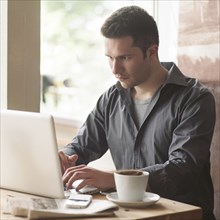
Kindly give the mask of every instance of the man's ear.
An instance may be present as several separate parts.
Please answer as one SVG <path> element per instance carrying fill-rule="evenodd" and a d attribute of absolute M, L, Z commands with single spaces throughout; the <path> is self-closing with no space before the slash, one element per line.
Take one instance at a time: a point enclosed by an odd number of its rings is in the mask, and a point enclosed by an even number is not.
<path fill-rule="evenodd" d="M 154 44 L 155 45 L 151 45 L 146 51 L 146 56 L 150 58 L 153 56 L 157 56 L 158 50 L 158 45 Z"/>

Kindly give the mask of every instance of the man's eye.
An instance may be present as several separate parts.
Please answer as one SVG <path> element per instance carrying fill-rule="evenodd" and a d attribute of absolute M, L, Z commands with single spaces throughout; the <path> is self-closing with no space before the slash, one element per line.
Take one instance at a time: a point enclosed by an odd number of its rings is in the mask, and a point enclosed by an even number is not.
<path fill-rule="evenodd" d="M 123 56 L 122 59 L 124 60 L 128 60 L 130 58 L 127 56 Z"/>

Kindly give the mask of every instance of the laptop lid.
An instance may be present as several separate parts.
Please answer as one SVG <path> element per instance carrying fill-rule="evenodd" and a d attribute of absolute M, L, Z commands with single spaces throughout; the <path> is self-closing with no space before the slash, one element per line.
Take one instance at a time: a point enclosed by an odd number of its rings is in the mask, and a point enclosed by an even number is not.
<path fill-rule="evenodd" d="M 53 117 L 47 114 L 10 110 L 1 110 L 1 134 L 0 138 L 1 148 L 0 156 L 1 160 L 0 175 L 1 175 L 0 182 L 0 187 L 12 190 L 53 198 L 64 198 L 64 191 L 57 145 Z"/>

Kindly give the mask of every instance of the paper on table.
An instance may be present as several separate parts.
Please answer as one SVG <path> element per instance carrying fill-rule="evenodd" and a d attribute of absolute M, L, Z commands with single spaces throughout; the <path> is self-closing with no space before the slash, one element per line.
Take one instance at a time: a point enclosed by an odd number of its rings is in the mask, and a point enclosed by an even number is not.
<path fill-rule="evenodd" d="M 65 208 L 66 199 L 59 199 L 37 198 L 32 198 L 28 199 L 18 198 L 8 198 L 7 200 L 5 209 L 2 211 L 5 213 L 12 214 L 16 216 L 28 217 L 28 219 L 47 218 L 57 217 L 63 218 L 68 217 L 72 217 L 95 216 L 100 216 L 113 215 L 114 213 L 113 211 L 119 207 L 117 205 L 109 201 L 105 200 L 92 200 L 92 202 L 87 208 L 83 209 L 71 209 Z"/>

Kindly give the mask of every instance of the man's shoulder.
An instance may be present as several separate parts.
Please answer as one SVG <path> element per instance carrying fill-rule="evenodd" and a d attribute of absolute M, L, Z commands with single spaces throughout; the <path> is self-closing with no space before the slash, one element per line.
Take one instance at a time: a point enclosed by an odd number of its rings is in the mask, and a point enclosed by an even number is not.
<path fill-rule="evenodd" d="M 112 86 L 102 93 L 98 100 L 97 104 L 100 105 L 104 106 L 103 107 L 107 105 L 107 104 L 110 100 L 114 99 L 119 96 L 119 92 L 116 85 L 114 85 Z"/>
<path fill-rule="evenodd" d="M 104 92 L 101 96 L 102 97 L 105 99 L 109 99 L 114 96 L 114 97 L 119 95 L 120 93 L 120 89 L 118 88 L 118 84 L 114 84 L 116 85 L 113 85 Z"/>
<path fill-rule="evenodd" d="M 195 94 L 199 95 L 204 94 L 208 94 L 212 95 L 212 93 L 210 89 L 198 79 L 188 77 L 187 79 L 186 77 L 187 81 L 187 90 L 194 93 Z"/>

